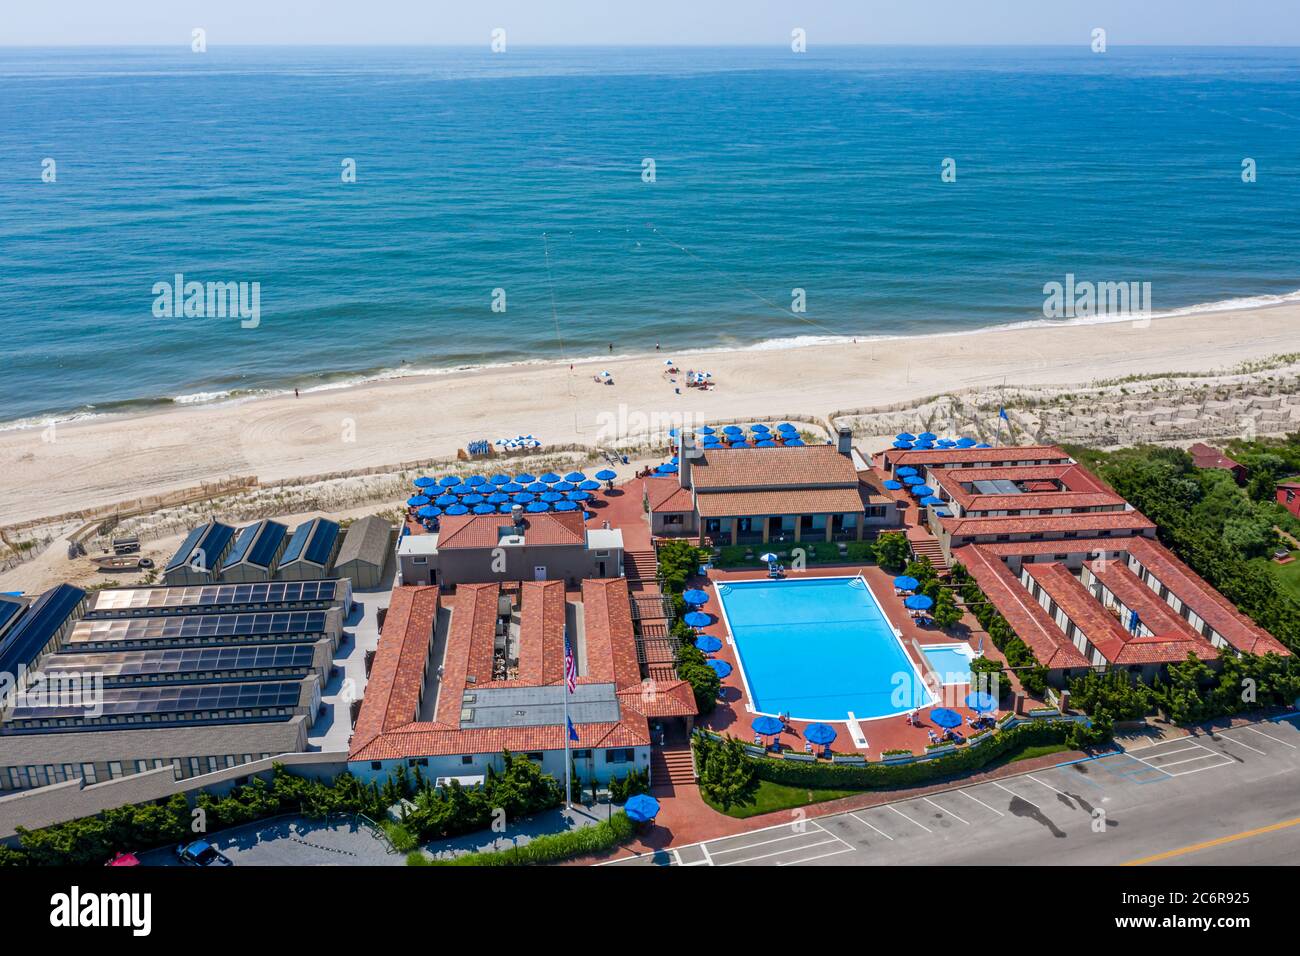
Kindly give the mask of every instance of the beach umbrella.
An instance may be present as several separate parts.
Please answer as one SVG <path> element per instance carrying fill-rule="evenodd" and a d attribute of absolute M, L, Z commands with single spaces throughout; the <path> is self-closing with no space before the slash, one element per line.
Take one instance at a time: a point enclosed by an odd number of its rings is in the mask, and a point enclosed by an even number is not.
<path fill-rule="evenodd" d="M 510 495 L 497 491 L 490 494 L 486 497 L 486 501 L 491 504 L 497 505 L 511 501 L 510 500 Z"/>
<path fill-rule="evenodd" d="M 440 516 L 442 512 L 441 508 L 431 504 L 426 504 L 418 509 L 417 516 L 423 518 L 430 518 Z"/>
<path fill-rule="evenodd" d="M 927 485 L 921 484 L 910 486 L 911 492 L 918 497 L 922 498 L 934 495 L 934 489 Z"/>
<path fill-rule="evenodd" d="M 787 421 L 778 425 L 776 430 L 782 433 L 789 434 L 798 434 L 798 428 Z"/>
<path fill-rule="evenodd" d="M 916 435 L 905 431 L 896 435 L 896 440 L 904 442 L 912 442 L 916 440 Z"/>
<path fill-rule="evenodd" d="M 803 733 L 805 740 L 816 745 L 828 745 L 836 739 L 837 733 L 830 725 L 822 723 L 816 723 L 808 726 Z"/>
<path fill-rule="evenodd" d="M 722 430 L 725 435 L 739 435 L 743 434 L 743 429 L 736 425 L 727 425 Z"/>
<path fill-rule="evenodd" d="M 673 428 L 669 430 L 668 435 L 669 437 L 674 439 L 678 437 L 678 428 Z"/>
<path fill-rule="evenodd" d="M 964 448 L 974 447 L 976 443 L 974 438 L 964 436 L 957 439 L 956 443 L 957 447 Z"/>
<path fill-rule="evenodd" d="M 458 500 L 455 495 L 447 494 L 443 494 L 434 499 L 433 503 L 439 506 L 444 507 L 456 504 Z"/>
<path fill-rule="evenodd" d="M 543 502 L 552 503 L 563 500 L 563 496 L 560 492 L 548 491 L 538 495 L 538 499 Z"/>
<path fill-rule="evenodd" d="M 413 507 L 417 507 L 429 504 L 431 500 L 426 496 L 421 494 L 410 497 L 407 502 L 408 506 Z"/>
<path fill-rule="evenodd" d="M 707 425 L 697 429 L 697 433 L 706 436 L 715 434 L 715 429 Z"/>
<path fill-rule="evenodd" d="M 985 449 L 993 447 L 993 446 L 987 443 L 980 443 L 974 446 L 975 448 Z"/>
<path fill-rule="evenodd" d="M 548 511 L 549 506 L 547 503 L 540 501 L 534 501 L 529 503 L 525 506 L 525 510 L 530 513 L 540 513 Z"/>
<path fill-rule="evenodd" d="M 894 578 L 893 585 L 896 589 L 912 591 L 916 590 L 919 586 L 919 582 L 916 578 L 909 576 L 899 576 Z"/>
<path fill-rule="evenodd" d="M 505 503 L 498 506 L 499 512 L 505 514 L 511 514 L 513 511 L 513 505 L 510 503 Z"/>
<path fill-rule="evenodd" d="M 493 514 L 497 512 L 497 508 L 491 504 L 483 503 L 473 505 L 472 512 L 477 515 Z"/>
<path fill-rule="evenodd" d="M 576 490 L 565 493 L 566 500 L 576 502 L 581 502 L 590 500 L 592 496 L 589 492 L 581 490 Z"/>
<path fill-rule="evenodd" d="M 917 450 L 932 450 L 935 446 L 931 440 L 926 442 L 919 442 L 913 447 Z"/>
<path fill-rule="evenodd" d="M 525 491 L 536 494 L 545 492 L 550 490 L 549 487 L 546 483 L 539 481 L 533 481 L 525 486 Z"/>
<path fill-rule="evenodd" d="M 905 485 L 912 486 L 918 486 L 924 484 L 924 479 L 917 475 L 914 474 L 903 477 L 902 481 Z"/>
<path fill-rule="evenodd" d="M 930 609 L 934 603 L 933 599 L 924 594 L 915 594 L 904 599 L 904 605 L 911 610 L 920 610 L 922 611 Z"/>
<path fill-rule="evenodd" d="M 527 492 L 519 492 L 511 496 L 512 502 L 520 504 L 527 504 L 533 502 L 536 497 L 533 493 Z"/>
<path fill-rule="evenodd" d="M 416 488 L 424 488 L 432 485 L 436 485 L 436 480 L 428 476 L 421 476 L 414 479 L 413 484 Z"/>
<path fill-rule="evenodd" d="M 918 475 L 918 472 L 916 468 L 909 466 L 904 466 L 897 469 L 895 473 L 897 478 L 904 478 Z"/>
<path fill-rule="evenodd" d="M 612 481 L 618 476 L 612 469 L 604 469 L 601 471 L 596 473 L 595 478 L 602 481 Z"/>
<path fill-rule="evenodd" d="M 888 490 L 900 490 L 904 487 L 901 482 L 891 479 L 882 482 L 884 488 Z"/>
<path fill-rule="evenodd" d="M 567 480 L 563 480 L 552 484 L 552 491 L 565 492 L 574 490 L 576 486 L 574 483 Z"/>
<path fill-rule="evenodd" d="M 441 487 L 451 487 L 462 483 L 459 477 L 448 475 L 438 479 L 437 484 Z"/>
<path fill-rule="evenodd" d="M 574 471 L 564 476 L 564 480 L 575 484 L 586 480 L 586 476 L 582 472 Z"/>
<path fill-rule="evenodd" d="M 678 465 L 669 463 L 667 464 L 660 465 L 657 470 L 661 474 L 676 474 L 679 470 Z"/>
<path fill-rule="evenodd" d="M 683 598 L 686 603 L 692 605 L 701 605 L 707 603 L 709 599 L 708 593 L 701 589 L 688 589 L 683 594 Z"/>
<path fill-rule="evenodd" d="M 777 447 L 776 442 L 771 440 L 763 440 L 755 443 L 755 447 L 763 448 L 770 447 Z"/>
<path fill-rule="evenodd" d="M 782 733 L 784 729 L 784 723 L 776 717 L 764 715 L 756 718 L 752 721 L 751 726 L 754 731 L 760 735 L 765 736 L 770 736 Z"/>
<path fill-rule="evenodd" d="M 684 615 L 683 620 L 688 626 L 695 627 L 706 627 L 713 623 L 713 619 L 712 615 L 698 611 L 692 611 Z"/>
<path fill-rule="evenodd" d="M 918 440 L 925 442 L 933 442 L 939 437 L 932 432 L 926 431 L 917 436 Z"/>
<path fill-rule="evenodd" d="M 750 426 L 750 431 L 765 434 L 770 433 L 770 428 L 764 424 L 754 424 Z"/>
<path fill-rule="evenodd" d="M 795 439 L 790 439 L 785 442 L 785 447 L 804 447 L 806 443 L 800 439 L 794 438 Z"/>
<path fill-rule="evenodd" d="M 483 495 L 478 493 L 473 493 L 462 496 L 460 503 L 471 506 L 483 503 L 485 499 Z"/>
<path fill-rule="evenodd" d="M 997 709 L 997 700 L 991 695 L 981 691 L 976 691 L 968 694 L 965 699 L 966 706 L 977 713 L 986 713 Z"/>
<path fill-rule="evenodd" d="M 469 508 L 462 504 L 454 504 L 445 509 L 445 514 L 455 516 L 464 515 L 469 513 Z"/>
<path fill-rule="evenodd" d="M 468 484 L 476 487 L 481 485 L 487 483 L 487 479 L 482 474 L 476 474 L 469 477 Z"/>
<path fill-rule="evenodd" d="M 536 477 L 528 473 L 524 473 L 514 476 L 514 481 L 522 485 L 527 485 L 538 480 Z"/>
<path fill-rule="evenodd" d="M 736 441 L 729 447 L 736 448 L 747 448 L 752 447 L 750 444 L 744 441 Z"/>
<path fill-rule="evenodd" d="M 576 502 L 564 500 L 564 501 L 555 502 L 554 509 L 559 512 L 566 512 L 578 510 L 578 505 Z"/>
<path fill-rule="evenodd" d="M 725 678 L 731 673 L 732 669 L 731 665 L 726 661 L 718 659 L 709 659 L 705 663 L 716 672 L 719 678 Z"/>
<path fill-rule="evenodd" d="M 541 476 L 540 476 L 538 480 L 547 484 L 553 484 L 562 480 L 561 476 L 552 472 L 548 472 Z"/>
<path fill-rule="evenodd" d="M 511 481 L 499 486 L 499 490 L 505 493 L 516 493 L 521 492 L 525 489 L 523 485 L 513 481 Z"/>
<path fill-rule="evenodd" d="M 707 653 L 712 653 L 721 649 L 722 643 L 720 639 L 713 635 L 701 634 L 694 640 L 694 646 L 701 651 Z"/>
<path fill-rule="evenodd" d="M 779 560 L 778 556 L 774 553 L 768 552 L 760 555 L 760 560 L 770 564 Z"/>
<path fill-rule="evenodd" d="M 637 794 L 628 799 L 623 810 L 632 821 L 639 823 L 649 822 L 655 818 L 660 808 L 658 801 L 646 794 Z"/>
<path fill-rule="evenodd" d="M 510 477 L 504 474 L 495 474 L 489 479 L 491 484 L 499 486 L 510 483 L 511 479 Z"/>
<path fill-rule="evenodd" d="M 931 721 L 940 727 L 947 728 L 953 728 L 962 725 L 962 716 L 957 712 L 947 708 L 938 708 L 931 711 L 929 716 Z"/>
<path fill-rule="evenodd" d="M 600 486 L 600 482 L 590 479 L 586 479 L 577 484 L 577 490 L 585 492 L 599 490 Z"/>
<path fill-rule="evenodd" d="M 943 499 L 933 495 L 928 495 L 920 500 L 920 504 L 924 506 L 941 505 L 944 503 Z"/>
<path fill-rule="evenodd" d="M 912 442 L 897 440 L 893 442 L 892 448 L 893 447 L 900 450 L 909 450 L 913 448 Z"/>
<path fill-rule="evenodd" d="M 956 446 L 956 441 L 949 439 L 940 439 L 936 444 L 941 448 L 950 448 Z"/>
<path fill-rule="evenodd" d="M 449 489 L 450 493 L 461 496 L 474 493 L 474 487 L 468 484 L 459 484 Z"/>

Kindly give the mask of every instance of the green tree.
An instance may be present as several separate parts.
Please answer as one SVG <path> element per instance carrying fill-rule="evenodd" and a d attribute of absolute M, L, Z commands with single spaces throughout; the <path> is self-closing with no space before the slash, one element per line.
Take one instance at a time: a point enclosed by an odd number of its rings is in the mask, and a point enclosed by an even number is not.
<path fill-rule="evenodd" d="M 715 741 L 700 737 L 697 743 L 700 766 L 700 788 L 703 796 L 711 803 L 725 812 L 734 806 L 746 806 L 754 803 L 759 785 L 756 769 L 745 754 L 741 743 L 734 739 Z"/>
<path fill-rule="evenodd" d="M 879 565 L 885 570 L 896 573 L 906 567 L 910 550 L 905 534 L 901 532 L 889 532 L 881 534 L 877 539 L 875 551 Z"/>

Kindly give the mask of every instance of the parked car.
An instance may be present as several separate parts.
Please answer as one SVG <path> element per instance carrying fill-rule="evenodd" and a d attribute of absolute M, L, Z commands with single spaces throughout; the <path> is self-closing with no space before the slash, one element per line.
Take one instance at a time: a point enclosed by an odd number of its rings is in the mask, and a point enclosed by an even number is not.
<path fill-rule="evenodd" d="M 179 860 L 183 865 L 198 866 L 232 866 L 234 862 L 220 852 L 214 845 L 205 840 L 198 840 L 188 844 L 183 844 L 177 847 L 176 853 Z"/>

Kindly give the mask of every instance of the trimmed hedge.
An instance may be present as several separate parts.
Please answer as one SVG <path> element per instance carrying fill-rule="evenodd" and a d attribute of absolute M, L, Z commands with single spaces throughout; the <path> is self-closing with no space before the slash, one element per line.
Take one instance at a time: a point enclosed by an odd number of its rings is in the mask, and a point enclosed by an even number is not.
<path fill-rule="evenodd" d="M 497 851 L 466 854 L 450 860 L 424 861 L 433 865 L 452 866 L 525 866 L 549 864 L 577 857 L 605 852 L 614 848 L 632 837 L 636 827 L 622 810 L 598 824 L 562 833 L 540 836 L 523 845 Z"/>
<path fill-rule="evenodd" d="M 879 763 L 858 766 L 748 758 L 755 764 L 758 777 L 772 783 L 812 790 L 861 790 L 890 789 L 927 783 L 972 772 L 1019 748 L 1045 744 L 1064 743 L 1076 748 L 1104 743 L 1112 737 L 1109 723 L 1098 722 L 1090 729 L 1077 722 L 1046 722 L 1025 724 L 1001 732 L 992 740 L 977 747 L 965 747 L 952 754 L 930 760 L 906 764 L 886 765 Z"/>

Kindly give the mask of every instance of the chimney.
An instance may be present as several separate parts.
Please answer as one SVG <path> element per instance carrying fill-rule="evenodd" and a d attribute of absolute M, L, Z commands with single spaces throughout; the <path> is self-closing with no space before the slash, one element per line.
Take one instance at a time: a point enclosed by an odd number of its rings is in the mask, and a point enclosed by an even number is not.
<path fill-rule="evenodd" d="M 838 438 L 837 449 L 840 454 L 852 458 L 852 430 L 847 426 L 840 426 L 838 429 Z"/>
<path fill-rule="evenodd" d="M 682 488 L 690 489 L 692 478 L 691 472 L 693 461 L 702 455 L 702 450 L 696 444 L 693 430 L 682 428 L 679 433 L 678 461 L 679 465 L 679 483 Z"/>
<path fill-rule="evenodd" d="M 524 525 L 524 510 L 522 505 L 518 504 L 514 504 L 511 509 L 511 513 L 512 521 L 516 529 L 522 529 Z"/>

